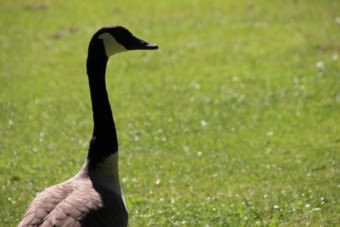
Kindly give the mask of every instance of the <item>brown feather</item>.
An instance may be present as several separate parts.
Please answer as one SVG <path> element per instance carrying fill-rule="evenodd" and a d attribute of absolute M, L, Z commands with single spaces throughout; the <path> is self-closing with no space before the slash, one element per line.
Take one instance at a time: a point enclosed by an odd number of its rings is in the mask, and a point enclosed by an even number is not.
<path fill-rule="evenodd" d="M 120 195 L 118 195 L 112 190 L 100 185 L 94 185 L 90 178 L 77 176 L 67 181 L 48 188 L 41 192 L 37 196 L 32 202 L 18 227 L 29 226 L 70 226 L 74 227 L 79 226 L 126 226 L 127 212 L 124 204 Z"/>

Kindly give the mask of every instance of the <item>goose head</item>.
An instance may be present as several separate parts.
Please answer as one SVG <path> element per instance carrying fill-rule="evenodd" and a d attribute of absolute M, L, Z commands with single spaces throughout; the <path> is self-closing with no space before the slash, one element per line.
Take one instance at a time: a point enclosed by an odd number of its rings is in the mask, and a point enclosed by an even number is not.
<path fill-rule="evenodd" d="M 113 26 L 111 27 L 104 27 L 98 30 L 94 35 L 90 43 L 90 49 L 94 44 L 98 49 L 98 43 L 104 50 L 105 54 L 108 58 L 113 55 L 118 53 L 130 50 L 151 50 L 158 49 L 158 46 L 135 36 L 127 29 L 121 26 Z"/>

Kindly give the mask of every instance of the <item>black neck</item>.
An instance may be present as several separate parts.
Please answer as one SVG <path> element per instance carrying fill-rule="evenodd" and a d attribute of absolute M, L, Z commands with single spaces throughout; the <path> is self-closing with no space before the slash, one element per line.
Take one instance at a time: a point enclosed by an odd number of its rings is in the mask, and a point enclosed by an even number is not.
<path fill-rule="evenodd" d="M 118 144 L 115 126 L 107 92 L 105 80 L 105 72 L 108 59 L 105 54 L 102 47 L 90 47 L 87 62 L 87 71 L 89 82 L 91 96 L 93 115 L 94 126 L 92 139 L 91 139 L 88 156 L 90 168 L 95 168 L 98 162 L 103 162 L 107 157 L 116 152 L 118 152 Z"/>

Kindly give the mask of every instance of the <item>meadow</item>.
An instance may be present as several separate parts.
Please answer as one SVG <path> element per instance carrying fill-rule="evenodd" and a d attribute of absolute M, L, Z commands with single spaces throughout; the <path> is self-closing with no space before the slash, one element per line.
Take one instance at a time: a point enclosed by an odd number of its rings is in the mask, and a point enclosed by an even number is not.
<path fill-rule="evenodd" d="M 340 2 L 332 0 L 240 1 L 233 0 L 143 1 L 91 1 L 87 0 L 59 1 L 38 0 L 20 1 L 1 0 L 0 12 L 0 226 L 16 226 L 32 198 L 45 187 L 62 181 L 77 173 L 85 159 L 92 130 L 92 116 L 85 64 L 88 42 L 94 32 L 102 26 L 116 24 L 124 25 L 137 35 L 160 45 L 160 50 L 153 52 L 132 52 L 111 57 L 107 70 L 107 85 L 120 143 L 120 176 L 130 216 L 129 226 L 340 226 Z"/>

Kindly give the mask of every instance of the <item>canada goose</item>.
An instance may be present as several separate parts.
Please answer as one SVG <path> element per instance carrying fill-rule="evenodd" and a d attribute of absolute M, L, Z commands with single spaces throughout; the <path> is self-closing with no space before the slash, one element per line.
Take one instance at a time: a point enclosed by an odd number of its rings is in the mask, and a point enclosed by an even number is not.
<path fill-rule="evenodd" d="M 129 50 L 149 50 L 158 49 L 157 45 L 149 43 L 136 37 L 129 31 L 126 28 L 119 26 L 101 28 L 94 34 L 89 44 L 87 62 L 87 71 L 91 96 L 94 126 L 92 138 L 90 142 L 88 154 L 86 161 L 78 173 L 71 178 L 63 182 L 47 188 L 36 196 L 30 205 L 19 225 L 20 227 L 25 226 L 70 226 L 74 227 L 81 226 L 127 226 L 128 220 L 128 215 L 119 181 L 118 168 L 118 145 L 115 126 L 106 89 L 105 80 L 105 74 L 108 58 L 114 54 Z"/>

